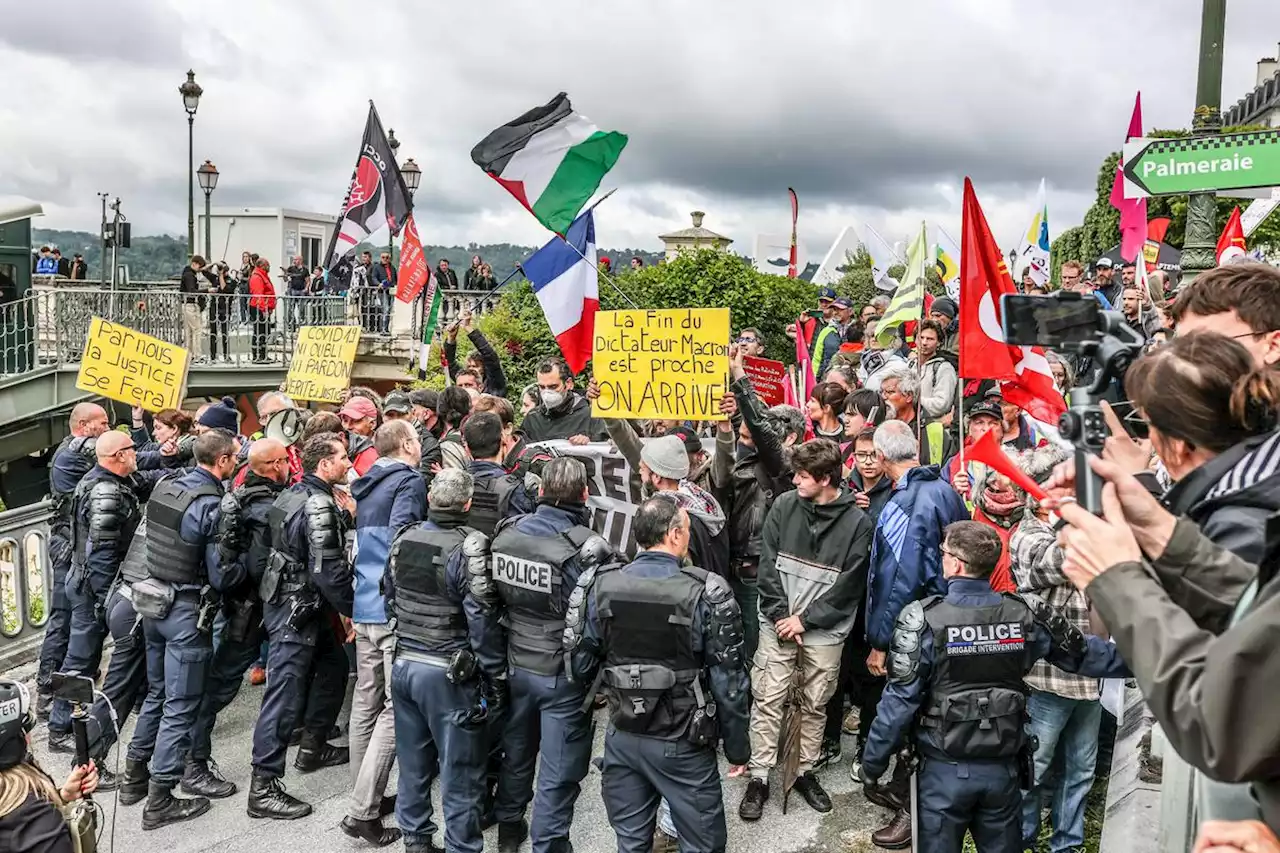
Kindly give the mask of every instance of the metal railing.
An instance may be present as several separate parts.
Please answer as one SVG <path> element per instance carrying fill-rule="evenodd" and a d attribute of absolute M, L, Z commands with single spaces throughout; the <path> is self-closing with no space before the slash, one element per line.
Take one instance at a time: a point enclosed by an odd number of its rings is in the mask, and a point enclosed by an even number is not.
<path fill-rule="evenodd" d="M 374 288 L 356 290 L 343 295 L 277 296 L 272 311 L 260 311 L 250 305 L 250 296 L 240 294 L 196 296 L 176 291 L 169 282 L 162 287 L 108 290 L 75 286 L 60 280 L 17 300 L 0 303 L 0 375 L 16 375 L 43 368 L 79 364 L 92 318 L 98 316 L 191 350 L 192 364 L 242 366 L 250 364 L 284 366 L 289 362 L 301 325 L 360 325 L 365 336 L 421 336 L 423 306 L 420 298 L 411 307 L 408 326 L 393 326 L 393 294 Z"/>
<path fill-rule="evenodd" d="M 48 554 L 48 535 L 51 504 L 46 501 L 33 505 L 0 513 L 0 673 L 33 657 L 38 651 L 49 613 L 52 577 Z"/>

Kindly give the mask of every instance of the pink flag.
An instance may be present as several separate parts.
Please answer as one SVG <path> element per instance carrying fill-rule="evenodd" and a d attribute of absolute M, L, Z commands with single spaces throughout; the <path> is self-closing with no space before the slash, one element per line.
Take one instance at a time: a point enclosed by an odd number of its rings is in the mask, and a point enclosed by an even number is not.
<path fill-rule="evenodd" d="M 1147 236 L 1147 199 L 1125 199 L 1123 189 L 1122 161 L 1118 164 L 1109 203 L 1120 212 L 1121 256 L 1126 261 L 1135 260 L 1141 251 Z M 1139 92 L 1136 97 L 1135 104 L 1125 142 L 1142 137 L 1141 97 Z"/>

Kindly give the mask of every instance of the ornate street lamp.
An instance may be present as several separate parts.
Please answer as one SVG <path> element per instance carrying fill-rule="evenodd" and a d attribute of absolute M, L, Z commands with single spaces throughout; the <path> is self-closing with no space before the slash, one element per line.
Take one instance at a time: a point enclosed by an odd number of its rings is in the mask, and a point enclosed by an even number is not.
<path fill-rule="evenodd" d="M 194 174 L 193 129 L 194 119 L 203 91 L 202 87 L 195 82 L 194 71 L 187 71 L 187 81 L 178 88 L 188 117 L 189 129 L 189 207 L 188 230 L 188 254 L 195 254 L 194 197 Z"/>
<path fill-rule="evenodd" d="M 421 169 L 411 157 L 400 167 L 400 171 L 405 181 L 408 190 L 412 199 L 420 185 L 421 179 Z"/>
<path fill-rule="evenodd" d="M 215 165 L 207 159 L 198 170 L 199 184 L 205 195 L 205 248 L 206 260 L 211 261 L 213 256 L 211 240 L 211 208 L 210 197 L 217 185 L 219 173 Z"/>

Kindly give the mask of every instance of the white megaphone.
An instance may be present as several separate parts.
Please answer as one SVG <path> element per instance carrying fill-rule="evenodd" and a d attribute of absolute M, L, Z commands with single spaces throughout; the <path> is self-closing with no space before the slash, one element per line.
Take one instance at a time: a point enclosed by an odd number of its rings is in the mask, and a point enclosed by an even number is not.
<path fill-rule="evenodd" d="M 301 438 L 303 429 L 303 423 L 298 410 L 294 408 L 286 408 L 273 413 L 268 419 L 264 428 L 264 433 L 266 437 L 277 440 L 287 447 L 291 446 Z"/>

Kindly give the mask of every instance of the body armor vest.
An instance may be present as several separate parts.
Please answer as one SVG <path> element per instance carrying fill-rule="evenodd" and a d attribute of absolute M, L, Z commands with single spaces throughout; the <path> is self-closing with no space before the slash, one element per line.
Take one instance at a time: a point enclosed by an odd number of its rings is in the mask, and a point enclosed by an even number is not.
<path fill-rule="evenodd" d="M 290 551 L 290 546 L 286 539 L 287 526 L 297 514 L 305 509 L 308 497 L 306 493 L 289 489 L 279 494 L 268 511 L 267 518 L 271 533 L 269 561 L 279 563 L 284 569 L 279 580 L 285 585 L 285 591 L 293 591 L 308 583 L 308 574 L 305 566 L 301 565 Z M 264 595 L 264 600 L 270 598 Z"/>
<path fill-rule="evenodd" d="M 705 703 L 702 682 L 703 663 L 693 652 L 693 628 L 696 609 L 705 591 L 707 572 L 688 566 L 672 577 L 659 579 L 636 577 L 623 571 L 607 569 L 597 575 L 594 589 L 606 647 L 602 684 L 609 694 L 612 723 L 617 729 L 639 735 L 671 740 L 683 737 L 696 710 Z"/>
<path fill-rule="evenodd" d="M 52 514 L 50 535 L 70 541 L 75 492 L 61 492 L 53 489 L 51 484 L 50 496 L 52 503 Z M 61 453 L 66 452 L 76 455 L 84 455 L 92 457 L 92 449 L 96 443 L 96 438 L 69 436 L 60 443 L 50 463 Z"/>
<path fill-rule="evenodd" d="M 94 522 L 92 516 L 96 507 L 84 507 L 84 502 L 92 499 L 92 493 L 95 487 L 104 483 L 114 486 L 115 498 L 119 503 L 113 514 L 118 513 L 118 524 L 114 527 L 116 537 L 131 537 L 138 518 L 138 501 L 134 492 L 126 484 L 109 480 L 96 480 L 92 482 L 82 479 L 71 500 L 71 526 L 69 530 L 72 548 L 71 565 L 78 568 L 86 566 L 90 529 Z M 116 544 L 118 549 L 122 547 L 117 538 Z"/>
<path fill-rule="evenodd" d="M 959 607 L 941 599 L 926 606 L 925 616 L 933 635 L 934 649 L 929 697 L 921 722 L 922 728 L 938 730 L 937 744 L 951 759 L 1012 759 L 1023 748 L 1027 690 L 1023 679 L 1035 661 L 1026 643 L 1035 628 L 1031 610 L 1016 596 L 1004 595 L 999 603 L 988 607 Z"/>
<path fill-rule="evenodd" d="M 147 523 L 144 517 L 139 524 L 124 558 L 121 563 L 120 572 L 122 582 L 130 586 L 149 577 L 147 539 Z"/>
<path fill-rule="evenodd" d="M 224 512 L 223 521 L 234 521 L 238 529 L 233 535 L 230 531 L 220 532 L 221 540 L 220 545 L 224 550 L 223 558 L 231 557 L 238 559 L 247 552 L 246 571 L 254 584 L 260 582 L 271 554 L 271 531 L 264 536 L 262 528 L 269 524 L 269 510 L 264 514 L 255 514 L 254 509 L 261 502 L 271 503 L 281 490 L 264 484 L 241 486 L 234 490 L 233 497 L 239 509 L 230 520 Z"/>
<path fill-rule="evenodd" d="M 512 494 L 520 482 L 509 475 L 475 479 L 473 496 L 467 522 L 468 526 L 492 538 L 498 523 L 507 515 Z"/>
<path fill-rule="evenodd" d="M 491 547 L 491 574 L 509 621 L 508 650 L 510 664 L 541 675 L 555 675 L 563 669 L 562 639 L 564 626 L 562 586 L 564 564 L 578 555 L 579 549 L 595 532 L 579 525 L 554 536 L 537 536 L 523 533 L 512 523 L 500 525 Z"/>
<path fill-rule="evenodd" d="M 193 488 L 183 486 L 170 479 L 156 486 L 147 505 L 147 526 L 146 545 L 151 574 L 154 578 L 176 584 L 192 585 L 204 583 L 206 579 L 202 570 L 204 549 L 204 543 L 188 543 L 180 535 L 182 522 L 191 504 L 200 497 L 208 496 L 219 497 L 223 493 L 217 485 L 209 483 Z"/>
<path fill-rule="evenodd" d="M 449 530 L 428 530 L 415 525 L 398 538 L 392 550 L 390 565 L 395 588 L 394 609 L 397 637 L 413 640 L 435 650 L 446 644 L 466 643 L 468 636 L 467 621 L 461 604 L 450 601 L 448 597 L 447 561 L 471 531 L 466 526 Z"/>

